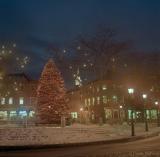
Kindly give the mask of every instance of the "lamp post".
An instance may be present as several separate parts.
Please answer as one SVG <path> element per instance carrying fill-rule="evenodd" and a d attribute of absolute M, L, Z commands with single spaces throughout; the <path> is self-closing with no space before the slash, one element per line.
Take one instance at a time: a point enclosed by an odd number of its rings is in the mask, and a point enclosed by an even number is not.
<path fill-rule="evenodd" d="M 83 107 L 81 107 L 80 110 L 80 125 L 82 122 L 82 117 Z"/>
<path fill-rule="evenodd" d="M 157 126 L 160 127 L 160 122 L 159 109 L 159 102 L 157 101 L 155 101 L 155 105 L 157 106 Z"/>
<path fill-rule="evenodd" d="M 133 113 L 133 109 L 132 107 L 131 114 L 131 136 L 135 136 L 135 131 L 134 124 Z M 129 88 L 128 90 L 128 94 L 132 97 L 133 97 L 134 91 L 134 89 L 133 88 Z"/>
<path fill-rule="evenodd" d="M 119 117 L 120 121 L 121 125 L 123 121 L 122 112 L 123 106 L 121 104 L 119 107 L 120 110 L 119 115 L 120 119 Z"/>
<path fill-rule="evenodd" d="M 144 111 L 145 125 L 145 131 L 148 131 L 148 123 L 147 119 L 146 106 L 147 94 L 142 94 L 142 97 L 144 101 Z"/>
<path fill-rule="evenodd" d="M 80 124 L 83 124 L 82 123 L 82 117 L 83 107 L 81 107 L 80 110 Z M 80 125 L 80 132 L 82 132 L 82 126 Z"/>

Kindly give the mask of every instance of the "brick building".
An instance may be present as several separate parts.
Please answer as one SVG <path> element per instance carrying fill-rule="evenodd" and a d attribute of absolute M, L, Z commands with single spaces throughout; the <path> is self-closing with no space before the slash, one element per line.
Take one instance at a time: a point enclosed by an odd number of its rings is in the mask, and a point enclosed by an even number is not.
<path fill-rule="evenodd" d="M 98 122 L 99 118 L 103 118 L 104 121 L 109 122 L 115 122 L 123 120 L 125 116 L 124 114 L 123 105 L 123 100 L 124 102 L 122 89 L 123 90 L 121 85 L 115 85 L 113 81 L 109 80 L 96 80 L 80 87 L 75 90 L 69 92 L 69 97 L 71 106 L 74 106 L 74 110 L 72 110 L 76 116 L 81 114 L 83 117 L 88 118 L 89 121 L 94 122 Z"/>
<path fill-rule="evenodd" d="M 79 119 L 84 119 L 91 122 L 98 122 L 101 117 L 105 123 L 117 123 L 125 121 L 128 122 L 131 120 L 132 116 L 131 114 L 133 109 L 133 119 L 138 122 L 143 122 L 144 120 L 144 111 L 146 110 L 147 117 L 148 121 L 154 122 L 158 120 L 157 119 L 159 112 L 159 105 L 155 105 L 155 101 L 158 99 L 157 95 L 155 100 L 155 94 L 148 92 L 148 95 L 147 102 L 144 103 L 141 90 L 139 90 L 134 93 L 134 97 L 132 101 L 127 91 L 127 87 L 123 84 L 117 84 L 117 80 L 116 83 L 112 80 L 103 79 L 105 80 L 103 80 L 98 80 L 90 82 L 87 84 L 70 91 L 68 93 L 70 101 L 72 118 L 76 118 L 79 117 Z"/>
<path fill-rule="evenodd" d="M 103 80 L 96 80 L 82 86 L 78 87 L 73 90 L 69 90 L 67 93 L 69 100 L 69 104 L 71 117 L 73 121 L 83 122 L 87 123 L 88 122 L 98 122 L 101 117 L 105 123 L 115 123 L 125 121 L 130 121 L 131 117 L 131 111 L 134 110 L 133 116 L 136 121 L 144 121 L 144 105 L 140 97 L 135 96 L 134 105 L 128 100 L 127 90 L 125 86 L 116 83 L 112 80 L 105 79 Z M 30 79 L 28 76 L 23 73 L 18 74 L 11 74 L 4 77 L 3 80 L 0 80 L 0 123 L 21 123 L 27 120 L 28 123 L 34 123 L 35 121 L 36 106 L 37 104 L 36 92 L 38 81 Z M 148 103 L 146 104 L 147 116 L 150 121 L 157 120 L 158 107 L 153 102 L 153 95 L 152 99 L 148 99 Z M 140 93 L 136 93 L 136 94 L 140 96 Z"/>
<path fill-rule="evenodd" d="M 15 123 L 21 122 L 27 119 L 30 122 L 34 120 L 34 116 L 36 107 L 36 97 L 37 81 L 31 80 L 28 76 L 23 73 L 17 74 L 10 74 L 4 77 L 2 81 L 1 79 L 0 90 L 1 91 L 0 94 L 1 97 L 0 102 L 0 123 L 7 123 L 5 122 L 11 123 Z"/>

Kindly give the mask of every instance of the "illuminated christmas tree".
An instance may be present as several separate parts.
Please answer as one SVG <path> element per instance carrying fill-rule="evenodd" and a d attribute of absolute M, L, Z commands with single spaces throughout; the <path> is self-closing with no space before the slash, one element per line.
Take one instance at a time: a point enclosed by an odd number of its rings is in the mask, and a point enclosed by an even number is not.
<path fill-rule="evenodd" d="M 64 86 L 64 82 L 61 76 L 61 75 L 52 59 L 50 59 L 45 66 L 42 72 L 37 91 L 37 116 L 39 120 L 40 123 L 49 124 L 59 124 L 61 121 L 61 117 L 63 116 L 67 116 L 68 108 L 66 96 L 66 91 Z"/>

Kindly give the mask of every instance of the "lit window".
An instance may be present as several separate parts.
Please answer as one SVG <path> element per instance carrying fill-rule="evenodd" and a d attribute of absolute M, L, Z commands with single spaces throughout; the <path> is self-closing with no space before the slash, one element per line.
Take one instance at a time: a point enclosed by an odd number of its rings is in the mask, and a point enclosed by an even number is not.
<path fill-rule="evenodd" d="M 100 97 L 97 97 L 97 104 L 100 104 Z"/>
<path fill-rule="evenodd" d="M 34 117 L 35 113 L 35 111 L 30 111 L 29 113 L 29 117 Z"/>
<path fill-rule="evenodd" d="M 115 102 L 117 102 L 117 96 L 113 95 L 115 96 L 112 97 Z"/>
<path fill-rule="evenodd" d="M 7 115 L 7 111 L 0 111 L 0 119 L 2 120 L 6 120 L 8 116 Z"/>
<path fill-rule="evenodd" d="M 85 106 L 87 106 L 87 99 L 85 99 Z"/>
<path fill-rule="evenodd" d="M 27 115 L 27 111 L 19 111 L 19 116 L 22 117 L 26 117 Z"/>
<path fill-rule="evenodd" d="M 112 110 L 110 109 L 105 109 L 105 115 L 106 119 L 112 119 Z"/>
<path fill-rule="evenodd" d="M 24 104 L 24 99 L 25 98 L 21 97 L 19 99 L 19 104 L 22 105 Z"/>
<path fill-rule="evenodd" d="M 130 110 L 128 110 L 128 118 L 131 119 L 132 119 L 132 111 Z M 135 117 L 135 112 L 133 112 L 133 119 L 135 119 L 136 115 Z"/>
<path fill-rule="evenodd" d="M 92 105 L 96 104 L 95 103 L 95 98 L 93 96 L 92 101 Z"/>
<path fill-rule="evenodd" d="M 1 98 L 1 104 L 4 105 L 5 103 L 5 98 L 3 98 L 5 97 Z"/>
<path fill-rule="evenodd" d="M 104 84 L 102 87 L 102 90 L 106 90 L 107 88 L 106 84 L 105 86 Z"/>
<path fill-rule="evenodd" d="M 107 97 L 105 96 L 103 96 L 103 103 L 106 104 L 107 102 Z"/>
<path fill-rule="evenodd" d="M 78 116 L 77 112 L 71 112 L 71 116 L 73 119 L 77 119 L 78 117 Z"/>
<path fill-rule="evenodd" d="M 16 117 L 17 116 L 17 112 L 15 111 L 10 111 L 10 117 Z"/>
<path fill-rule="evenodd" d="M 90 98 L 88 98 L 88 104 L 90 107 Z"/>
<path fill-rule="evenodd" d="M 13 99 L 14 98 L 10 97 L 8 102 L 9 104 L 13 104 Z"/>

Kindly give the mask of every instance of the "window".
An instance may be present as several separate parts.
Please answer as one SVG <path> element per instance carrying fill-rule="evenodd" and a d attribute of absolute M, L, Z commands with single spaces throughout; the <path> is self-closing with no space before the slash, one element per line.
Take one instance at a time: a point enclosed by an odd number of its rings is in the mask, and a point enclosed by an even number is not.
<path fill-rule="evenodd" d="M 25 111 L 19 111 L 19 116 L 22 117 L 27 117 L 27 112 Z"/>
<path fill-rule="evenodd" d="M 107 86 L 106 85 L 102 85 L 102 90 L 107 90 Z"/>
<path fill-rule="evenodd" d="M 152 119 L 157 119 L 157 111 L 155 110 L 150 110 L 151 118 Z"/>
<path fill-rule="evenodd" d="M 10 117 L 16 117 L 17 116 L 17 112 L 15 111 L 10 111 Z"/>
<path fill-rule="evenodd" d="M 71 112 L 71 116 L 73 119 L 77 119 L 78 117 L 78 116 L 77 112 Z"/>
<path fill-rule="evenodd" d="M 93 96 L 92 101 L 92 105 L 96 104 L 95 103 L 95 98 Z"/>
<path fill-rule="evenodd" d="M 107 120 L 110 119 L 112 119 L 112 110 L 110 109 L 106 109 L 105 107 L 105 116 Z"/>
<path fill-rule="evenodd" d="M 7 111 L 0 111 L 0 120 L 6 120 L 7 118 Z"/>
<path fill-rule="evenodd" d="M 100 97 L 97 97 L 97 104 L 100 104 Z"/>
<path fill-rule="evenodd" d="M 85 99 L 85 105 L 87 108 L 87 99 Z"/>
<path fill-rule="evenodd" d="M 114 95 L 112 98 L 113 98 L 113 101 L 117 102 L 117 96 Z"/>
<path fill-rule="evenodd" d="M 19 104 L 22 105 L 24 104 L 24 99 L 25 98 L 21 97 L 19 99 Z"/>
<path fill-rule="evenodd" d="M 133 113 L 133 119 L 135 119 L 136 115 L 135 117 L 135 112 L 131 110 L 128 110 L 128 118 L 131 119 L 132 119 L 132 111 Z"/>
<path fill-rule="evenodd" d="M 106 104 L 107 102 L 107 96 L 103 96 L 103 103 Z"/>
<path fill-rule="evenodd" d="M 90 107 L 90 98 L 88 98 L 88 104 Z"/>
<path fill-rule="evenodd" d="M 5 103 L 5 98 L 3 96 L 1 99 L 1 104 L 4 105 Z"/>
<path fill-rule="evenodd" d="M 14 98 L 10 97 L 8 102 L 9 104 L 13 104 L 13 99 Z"/>
<path fill-rule="evenodd" d="M 29 113 L 29 117 L 34 117 L 35 113 L 35 111 L 30 111 Z"/>

